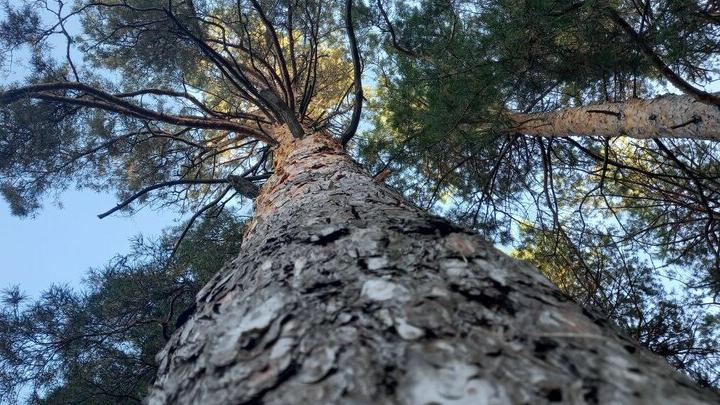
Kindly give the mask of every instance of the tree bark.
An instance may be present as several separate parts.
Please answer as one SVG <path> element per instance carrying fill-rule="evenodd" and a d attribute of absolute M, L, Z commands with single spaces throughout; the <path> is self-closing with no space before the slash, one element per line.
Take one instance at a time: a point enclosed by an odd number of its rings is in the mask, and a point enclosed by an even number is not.
<path fill-rule="evenodd" d="M 578 135 L 589 135 L 611 137 L 622 135 L 634 138 L 662 138 L 720 139 L 720 109 L 716 106 L 697 101 L 690 95 L 665 95 L 651 100 L 634 99 L 623 103 L 609 103 L 557 110 L 545 113 L 523 114 L 514 114 L 510 116 L 515 125 L 514 131 L 530 135 L 549 137 L 564 137 Z"/>
<path fill-rule="evenodd" d="M 618 333 L 604 320 L 572 303 L 532 266 L 504 255 L 476 235 L 429 214 L 405 201 L 400 194 L 375 181 L 347 155 L 337 141 L 319 132 L 297 139 L 285 132 L 276 153 L 274 174 L 262 189 L 239 256 L 225 266 L 197 296 L 197 310 L 158 355 L 159 374 L 147 401 L 151 404 L 491 404 L 595 403 L 700 404 L 718 401 L 660 359 Z"/>

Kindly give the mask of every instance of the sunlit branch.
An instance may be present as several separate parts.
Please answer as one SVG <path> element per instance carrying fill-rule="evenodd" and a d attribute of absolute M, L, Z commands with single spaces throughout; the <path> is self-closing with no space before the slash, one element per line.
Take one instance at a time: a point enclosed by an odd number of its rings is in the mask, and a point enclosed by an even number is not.
<path fill-rule="evenodd" d="M 279 114 L 283 122 L 288 125 L 290 131 L 295 138 L 299 139 L 304 136 L 304 132 L 295 115 L 294 111 L 290 109 L 290 107 L 271 90 L 267 89 L 264 89 L 260 91 L 261 96 L 270 103 L 271 107 Z"/>
<path fill-rule="evenodd" d="M 278 59 L 278 62 L 284 82 L 284 89 L 286 96 L 286 102 L 290 111 L 295 111 L 295 102 L 291 79 L 287 68 L 287 64 L 278 38 L 277 33 L 272 24 L 268 19 L 263 9 L 260 5 L 257 0 L 250 0 L 253 6 L 259 15 L 265 27 L 267 32 L 271 37 L 275 53 Z"/>
<path fill-rule="evenodd" d="M 309 9 L 306 6 L 305 11 L 305 17 L 309 24 L 309 38 L 310 47 L 308 60 L 306 62 L 306 71 L 304 83 L 303 94 L 300 105 L 299 112 L 300 117 L 304 118 L 306 116 L 309 105 L 315 90 L 315 83 L 317 79 L 318 49 L 318 26 L 310 13 Z"/>
<path fill-rule="evenodd" d="M 250 93 L 258 99 L 254 101 L 248 93 L 247 98 L 257 106 L 262 109 L 266 107 L 272 111 L 276 117 L 288 125 L 293 135 L 297 138 L 301 138 L 303 134 L 302 128 L 298 122 L 294 114 L 294 100 L 290 99 L 291 103 L 279 102 L 280 100 L 272 89 L 266 89 L 258 90 L 244 73 L 244 72 L 221 55 L 201 39 L 195 35 L 183 25 L 171 11 L 168 11 L 168 15 L 183 32 L 198 45 L 201 49 L 215 64 L 234 85 L 240 91 Z M 289 85 L 290 81 L 287 75 L 287 69 L 282 58 L 283 75 L 286 76 L 285 81 Z M 293 95 L 290 89 L 288 94 Z"/>
<path fill-rule="evenodd" d="M 181 31 L 200 48 L 200 49 L 215 65 L 222 73 L 244 97 L 254 104 L 259 108 L 264 109 L 268 108 L 272 110 L 272 106 L 258 94 L 258 90 L 247 77 L 243 71 L 239 70 L 224 57 L 203 40 L 193 33 L 179 21 L 177 17 L 173 14 L 172 9 L 165 10 L 168 16 Z"/>
<path fill-rule="evenodd" d="M 183 98 L 188 100 L 203 111 L 216 118 L 228 115 L 225 113 L 221 113 L 210 108 L 195 97 L 188 93 L 162 89 L 150 88 L 136 91 L 121 93 L 115 93 L 114 96 L 120 98 L 127 98 L 145 95 L 153 95 L 166 96 L 178 98 Z M 269 124 L 271 123 L 264 119 L 265 118 L 254 114 L 236 112 L 232 115 L 237 118 L 253 120 L 259 120 L 264 123 Z"/>

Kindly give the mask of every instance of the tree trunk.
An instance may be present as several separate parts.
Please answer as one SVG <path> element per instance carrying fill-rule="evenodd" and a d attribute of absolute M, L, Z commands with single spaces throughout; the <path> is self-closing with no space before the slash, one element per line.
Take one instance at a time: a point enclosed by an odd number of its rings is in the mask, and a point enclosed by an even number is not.
<path fill-rule="evenodd" d="M 151 404 L 237 404 L 493 404 L 592 403 L 701 404 L 718 400 L 637 344 L 618 334 L 607 322 L 571 303 L 533 267 L 502 254 L 476 235 L 429 214 L 405 201 L 400 195 L 375 180 L 349 158 L 335 140 L 317 132 L 298 141 L 285 133 L 276 154 L 275 171 L 256 200 L 256 216 L 248 228 L 242 251 L 197 295 L 197 310 L 158 355 L 159 375 L 147 401 Z"/>
<path fill-rule="evenodd" d="M 529 135 L 561 137 L 577 135 L 590 135 L 610 137 L 622 135 L 634 138 L 663 138 L 720 139 L 720 108 L 697 101 L 690 95 L 666 95 L 650 100 L 635 99 L 621 103 L 607 103 L 534 114 L 512 114 L 511 118 L 517 126 L 512 130 Z"/>

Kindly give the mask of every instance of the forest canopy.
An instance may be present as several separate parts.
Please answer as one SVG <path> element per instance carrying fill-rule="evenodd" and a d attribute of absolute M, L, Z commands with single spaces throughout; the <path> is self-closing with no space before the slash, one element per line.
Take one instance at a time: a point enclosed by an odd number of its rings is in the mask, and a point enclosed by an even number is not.
<path fill-rule="evenodd" d="M 373 174 L 420 206 L 481 233 L 517 257 L 535 263 L 556 286 L 583 306 L 599 311 L 631 336 L 703 384 L 716 387 L 720 384 L 718 296 L 720 287 L 720 98 L 717 94 L 720 11 L 718 2 L 695 0 L 490 0 L 484 1 L 324 0 L 77 0 L 4 1 L 0 30 L 0 50 L 7 79 L 0 80 L 0 191 L 16 216 L 33 216 L 49 201 L 71 187 L 116 193 L 119 203 L 100 217 L 146 205 L 176 212 L 190 219 L 155 244 L 137 243 L 130 255 L 113 259 L 105 270 L 91 271 L 88 285 L 78 290 L 53 287 L 35 301 L 24 298 L 20 289 L 8 288 L 0 316 L 0 400 L 30 386 L 38 402 L 61 403 L 87 395 L 92 402 L 116 398 L 131 402 L 141 399 L 155 371 L 153 357 L 203 284 L 239 246 L 242 213 L 248 212 L 264 181 L 273 174 L 278 141 L 272 129 L 282 124 L 297 138 L 307 129 L 327 131 Z M 579 118 L 593 132 L 556 132 L 552 114 Z M 147 296 L 131 297 L 133 283 L 148 285 Z M 113 383 L 120 375 L 133 380 L 121 387 Z M 653 132 L 625 130 L 632 125 Z"/>

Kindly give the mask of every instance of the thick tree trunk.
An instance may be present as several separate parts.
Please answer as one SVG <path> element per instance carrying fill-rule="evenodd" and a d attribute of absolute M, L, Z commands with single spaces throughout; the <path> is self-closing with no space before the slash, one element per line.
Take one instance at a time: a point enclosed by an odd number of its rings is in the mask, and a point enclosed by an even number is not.
<path fill-rule="evenodd" d="M 622 135 L 634 138 L 658 138 L 663 137 L 701 139 L 720 139 L 720 108 L 697 101 L 690 95 L 666 95 L 650 100 L 635 99 L 622 103 L 609 103 L 557 110 L 546 113 L 524 114 L 512 114 L 511 118 L 517 126 L 514 130 L 529 135 L 562 137 L 577 135 L 590 135 L 610 137 Z"/>
<path fill-rule="evenodd" d="M 570 302 L 532 266 L 505 256 L 474 234 L 458 228 L 415 207 L 387 187 L 373 180 L 343 152 L 337 141 L 318 133 L 296 141 L 286 134 L 277 153 L 275 173 L 256 200 L 256 216 L 248 230 L 240 255 L 230 263 L 197 295 L 197 310 L 159 355 L 159 375 L 147 402 L 154 404 L 239 404 L 493 404 L 592 403 L 701 404 L 718 400 L 675 371 L 663 361 L 616 332 L 604 321 Z"/>

